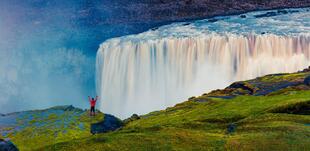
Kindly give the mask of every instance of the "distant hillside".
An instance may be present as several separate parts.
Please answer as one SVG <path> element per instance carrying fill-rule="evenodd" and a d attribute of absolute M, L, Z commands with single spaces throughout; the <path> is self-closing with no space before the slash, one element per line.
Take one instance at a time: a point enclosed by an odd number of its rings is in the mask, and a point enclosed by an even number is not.
<path fill-rule="evenodd" d="M 90 124 L 105 120 L 104 114 L 100 113 L 95 117 L 89 117 L 88 111 L 79 109 L 72 106 L 58 106 L 43 110 L 28 111 L 9 114 L 0 117 L 0 133 L 4 138 L 8 138 L 21 150 L 109 150 L 107 151 L 132 150 L 136 151 L 143 150 L 235 150 L 268 150 L 272 151 L 279 150 L 310 150 L 310 68 L 303 71 L 295 73 L 274 74 L 261 77 L 252 80 L 236 82 L 224 89 L 220 90 L 216 90 L 198 97 L 192 97 L 186 101 L 161 111 L 156 111 L 141 116 L 135 115 L 130 118 L 123 121 L 125 126 L 117 131 L 93 135 L 90 132 Z"/>

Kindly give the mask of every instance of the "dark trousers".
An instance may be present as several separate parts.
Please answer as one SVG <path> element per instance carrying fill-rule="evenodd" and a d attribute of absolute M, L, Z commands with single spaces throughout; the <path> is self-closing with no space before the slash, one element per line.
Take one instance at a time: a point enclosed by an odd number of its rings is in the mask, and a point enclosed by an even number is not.
<path fill-rule="evenodd" d="M 91 107 L 90 111 L 94 113 L 95 113 L 95 107 Z"/>

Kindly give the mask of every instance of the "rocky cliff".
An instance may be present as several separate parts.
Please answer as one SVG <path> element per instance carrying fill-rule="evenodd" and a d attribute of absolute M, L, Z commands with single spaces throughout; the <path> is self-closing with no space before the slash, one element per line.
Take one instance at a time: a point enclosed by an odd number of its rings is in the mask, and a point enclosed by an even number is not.
<path fill-rule="evenodd" d="M 201 18 L 205 18 L 218 15 L 226 15 L 230 14 L 243 13 L 249 11 L 268 9 L 300 7 L 305 7 L 310 6 L 310 0 L 132 0 L 119 1 L 111 1 L 108 3 L 101 3 L 99 4 L 103 10 L 112 9 L 108 12 L 117 12 L 118 15 L 116 15 L 112 18 L 109 18 L 104 21 L 106 23 L 134 23 L 165 22 L 185 20 L 189 20 Z"/>

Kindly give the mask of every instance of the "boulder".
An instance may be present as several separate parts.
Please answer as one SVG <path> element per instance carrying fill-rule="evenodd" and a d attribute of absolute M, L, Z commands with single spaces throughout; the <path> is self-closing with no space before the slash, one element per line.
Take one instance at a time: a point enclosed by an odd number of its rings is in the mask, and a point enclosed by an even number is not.
<path fill-rule="evenodd" d="M 305 78 L 303 83 L 308 86 L 310 86 L 310 76 L 308 76 Z"/>
<path fill-rule="evenodd" d="M 241 16 L 240 14 L 240 18 L 246 18 L 246 15 L 242 14 Z"/>
<path fill-rule="evenodd" d="M 134 121 L 140 119 L 140 116 L 136 114 L 134 114 L 129 118 L 125 119 L 123 122 L 126 124 L 132 121 Z"/>
<path fill-rule="evenodd" d="M 18 151 L 18 149 L 12 142 L 8 140 L 4 140 L 0 138 L 0 151 Z"/>
<path fill-rule="evenodd" d="M 250 96 L 251 95 L 255 93 L 256 89 L 252 86 L 246 83 L 242 82 L 236 82 L 232 84 L 227 88 L 238 89 L 238 88 L 241 89 L 249 91 Z"/>
<path fill-rule="evenodd" d="M 298 72 L 310 72 L 310 65 L 308 68 L 304 69 L 301 71 Z"/>
<path fill-rule="evenodd" d="M 211 22 L 211 23 L 219 21 L 217 20 L 219 19 L 212 18 L 207 20 L 209 21 L 207 22 Z"/>
<path fill-rule="evenodd" d="M 233 123 L 230 123 L 227 127 L 227 132 L 228 134 L 231 133 L 235 132 L 237 125 Z"/>
<path fill-rule="evenodd" d="M 70 111 L 83 112 L 83 110 L 79 108 L 77 108 L 72 105 L 65 105 L 63 106 L 57 106 L 46 109 L 47 110 L 57 110 Z"/>
<path fill-rule="evenodd" d="M 193 96 L 187 99 L 190 100 L 188 101 L 195 99 L 197 97 Z"/>
<path fill-rule="evenodd" d="M 276 16 L 280 14 L 276 12 L 267 12 L 263 14 L 255 15 L 254 17 L 258 18 L 269 17 Z"/>
<path fill-rule="evenodd" d="M 103 133 L 116 130 L 122 127 L 123 125 L 122 121 L 119 119 L 113 116 L 114 115 L 105 114 L 104 116 L 104 120 L 100 122 L 92 124 L 91 125 L 91 132 L 92 134 Z"/>

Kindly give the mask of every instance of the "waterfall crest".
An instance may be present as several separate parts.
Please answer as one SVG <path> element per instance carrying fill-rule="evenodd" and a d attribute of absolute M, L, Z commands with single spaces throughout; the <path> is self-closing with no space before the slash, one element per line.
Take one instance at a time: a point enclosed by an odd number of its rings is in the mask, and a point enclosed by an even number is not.
<path fill-rule="evenodd" d="M 263 20 L 252 17 L 247 13 L 248 19 L 244 20 L 237 17 L 226 18 L 214 23 L 209 23 L 202 21 L 197 21 L 190 24 L 185 24 L 179 23 L 166 26 L 140 34 L 111 39 L 101 44 L 97 53 L 96 72 L 96 79 L 97 91 L 101 100 L 101 104 L 100 109 L 104 112 L 110 113 L 124 119 L 134 113 L 143 114 L 156 110 L 160 110 L 186 100 L 190 97 L 196 95 L 200 95 L 214 89 L 223 88 L 235 81 L 245 80 L 268 74 L 286 72 L 295 72 L 304 68 L 310 65 L 310 29 L 309 25 L 310 17 L 308 12 L 290 15 L 297 21 L 291 21 L 288 26 L 277 26 L 286 23 L 289 16 L 277 16 Z M 292 25 L 298 25 L 297 31 L 292 29 Z M 235 32 L 238 27 L 241 34 Z M 261 29 L 256 28 L 259 22 Z M 219 26 L 224 30 L 215 29 Z M 265 30 L 267 33 L 260 33 Z M 226 28 L 227 25 L 232 27 Z"/>
<path fill-rule="evenodd" d="M 114 39 L 101 45 L 97 55 L 97 87 L 99 94 L 102 99 L 102 109 L 107 112 L 123 117 L 128 116 L 133 113 L 143 114 L 153 110 L 159 110 L 183 101 L 193 95 L 199 95 L 212 89 L 223 88 L 232 82 L 240 80 L 244 80 L 272 73 L 287 72 L 294 72 L 302 69 L 306 67 L 310 64 L 310 38 L 307 36 L 299 36 L 293 37 L 270 35 L 251 35 L 247 36 L 229 35 L 224 36 L 214 34 L 193 38 L 166 38 L 157 40 L 145 41 L 123 41 L 119 39 Z"/>

